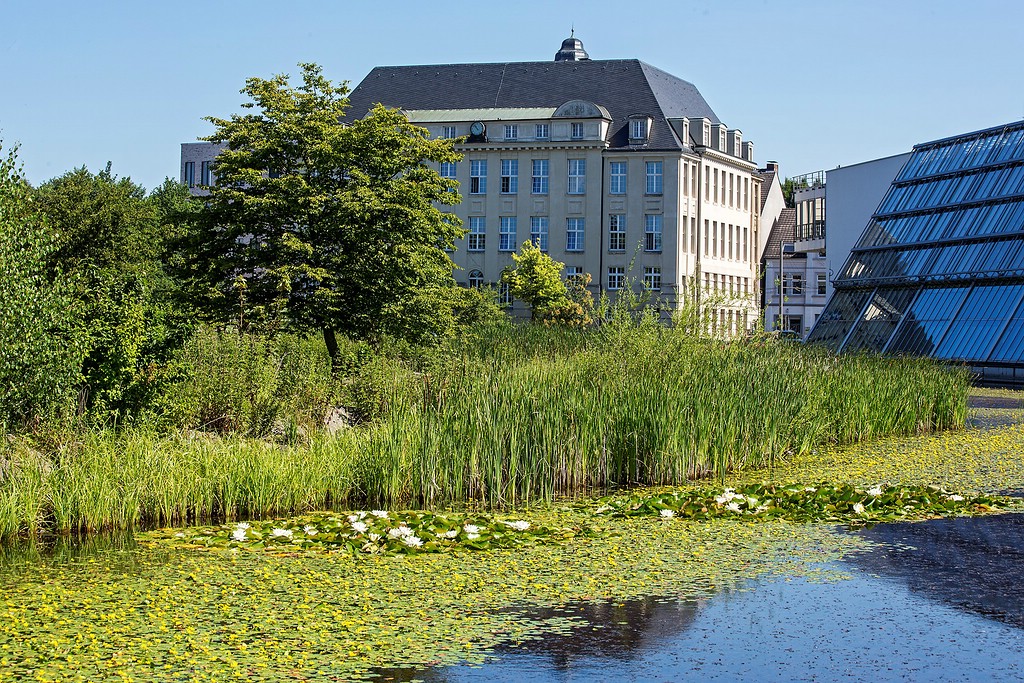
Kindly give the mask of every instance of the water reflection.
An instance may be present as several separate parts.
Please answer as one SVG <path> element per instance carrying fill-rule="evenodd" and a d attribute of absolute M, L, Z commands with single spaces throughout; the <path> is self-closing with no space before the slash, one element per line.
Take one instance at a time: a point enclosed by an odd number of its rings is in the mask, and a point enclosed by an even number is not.
<path fill-rule="evenodd" d="M 882 524 L 859 532 L 869 539 L 885 544 L 873 552 L 855 556 L 851 561 L 865 571 L 902 582 L 911 591 L 924 597 L 1024 628 L 1024 566 L 1024 514 L 1006 514 L 980 518 L 962 518 L 935 520 L 925 523 Z"/>
<path fill-rule="evenodd" d="M 772 681 L 858 679 L 877 681 L 1024 680 L 1024 596 L 1018 587 L 1024 578 L 1024 514 L 876 526 L 860 532 L 880 545 L 834 567 L 854 571 L 850 580 L 819 584 L 802 578 L 752 580 L 746 591 L 721 593 L 706 600 L 680 603 L 651 599 L 620 604 L 596 603 L 529 614 L 536 617 L 579 617 L 583 625 L 568 636 L 553 636 L 496 651 L 496 659 L 480 667 L 460 666 L 429 670 L 381 671 L 382 680 L 457 683 L 465 681 L 535 681 L 542 682 L 681 680 L 749 680 Z"/>
<path fill-rule="evenodd" d="M 78 536 L 63 536 L 43 537 L 36 539 L 18 539 L 0 544 L 0 576 L 38 568 L 71 564 L 103 556 L 104 562 L 115 562 L 133 564 L 136 551 L 138 547 L 132 533 L 103 533 Z"/>

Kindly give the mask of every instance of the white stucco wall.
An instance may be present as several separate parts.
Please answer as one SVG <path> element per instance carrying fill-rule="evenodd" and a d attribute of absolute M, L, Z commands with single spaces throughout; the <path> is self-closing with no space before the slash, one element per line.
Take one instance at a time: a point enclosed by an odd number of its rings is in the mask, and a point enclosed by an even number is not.
<path fill-rule="evenodd" d="M 839 276 L 852 248 L 856 245 L 896 175 L 910 157 L 909 152 L 826 171 L 826 247 L 828 275 L 826 296 L 830 298 L 833 291 L 832 280 Z"/>

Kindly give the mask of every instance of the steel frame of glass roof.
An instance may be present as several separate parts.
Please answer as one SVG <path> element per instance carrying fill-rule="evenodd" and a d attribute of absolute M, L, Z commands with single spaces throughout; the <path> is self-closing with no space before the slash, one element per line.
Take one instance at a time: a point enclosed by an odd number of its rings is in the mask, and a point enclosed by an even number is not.
<path fill-rule="evenodd" d="M 1024 368 L 1024 121 L 917 145 L 885 195 L 835 282 L 835 292 L 807 339 L 841 352 L 864 350 L 898 354 L 925 355 L 979 367 Z"/>

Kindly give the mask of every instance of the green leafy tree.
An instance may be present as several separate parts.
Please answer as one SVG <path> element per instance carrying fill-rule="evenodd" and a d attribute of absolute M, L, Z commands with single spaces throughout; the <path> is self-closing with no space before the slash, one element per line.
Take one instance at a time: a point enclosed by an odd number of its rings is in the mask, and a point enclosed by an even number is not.
<path fill-rule="evenodd" d="M 515 267 L 506 269 L 502 274 L 502 282 L 507 285 L 512 296 L 527 303 L 531 310 L 531 319 L 535 321 L 573 325 L 589 324 L 592 310 L 592 299 L 586 289 L 586 284 L 572 283 L 572 297 L 566 282 L 560 277 L 565 264 L 554 260 L 531 241 L 524 241 L 519 252 L 512 255 Z"/>
<path fill-rule="evenodd" d="M 21 175 L 14 148 L 0 158 L 0 270 L 3 274 L 0 284 L 0 422 L 10 426 L 48 415 L 72 404 L 80 379 L 80 366 L 84 347 L 75 322 L 77 307 L 65 274 L 60 271 L 52 272 L 48 263 L 58 247 L 55 234 L 47 229 L 28 184 Z"/>
<path fill-rule="evenodd" d="M 165 296 L 170 286 L 161 264 L 164 228 L 161 222 L 160 198 L 147 198 L 145 189 L 130 180 L 113 175 L 109 166 L 96 175 L 81 167 L 43 184 L 37 191 L 36 201 L 40 212 L 44 214 L 56 247 L 48 258 L 51 273 L 64 273 L 73 278 L 75 299 L 79 303 L 81 331 L 88 343 L 82 366 L 81 405 L 100 414 L 111 412 L 126 416 L 147 400 L 152 372 L 146 368 L 166 356 L 174 334 L 168 332 L 168 321 L 175 315 Z"/>
<path fill-rule="evenodd" d="M 338 361 L 337 333 L 374 342 L 388 336 L 414 341 L 437 339 L 450 332 L 457 323 L 459 306 L 466 301 L 452 277 L 453 264 L 445 251 L 464 233 L 456 217 L 437 208 L 459 201 L 454 182 L 443 178 L 429 164 L 459 160 L 450 140 L 431 140 L 425 130 L 414 126 L 399 112 L 377 107 L 366 118 L 345 122 L 347 86 L 331 84 L 318 65 L 302 64 L 302 84 L 292 87 L 284 74 L 271 79 L 249 78 L 242 92 L 252 100 L 242 105 L 253 112 L 225 119 L 210 117 L 217 131 L 206 140 L 226 145 L 215 161 L 216 184 L 204 198 L 201 219 L 183 253 L 190 254 L 190 276 L 207 314 L 214 320 L 237 323 L 240 329 L 322 331 L 332 360 Z"/>

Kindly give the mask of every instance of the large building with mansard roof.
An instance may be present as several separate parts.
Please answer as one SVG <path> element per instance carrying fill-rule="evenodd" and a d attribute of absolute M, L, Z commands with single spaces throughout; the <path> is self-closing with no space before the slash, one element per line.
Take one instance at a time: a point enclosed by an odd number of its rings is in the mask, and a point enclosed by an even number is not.
<path fill-rule="evenodd" d="M 363 117 L 377 104 L 402 110 L 411 121 L 438 137 L 456 138 L 464 160 L 439 167 L 441 174 L 458 180 L 463 201 L 453 209 L 469 231 L 452 256 L 458 267 L 456 279 L 469 286 L 496 283 L 521 243 L 530 238 L 566 267 L 566 275 L 589 273 L 594 293 L 613 292 L 625 286 L 647 287 L 667 309 L 681 305 L 694 286 L 716 293 L 715 323 L 719 330 L 741 331 L 757 321 L 760 215 L 759 184 L 752 143 L 743 139 L 740 129 L 725 125 L 693 84 L 636 59 L 591 60 L 580 39 L 569 37 L 551 61 L 375 67 L 350 94 L 349 117 Z M 197 165 L 199 148 L 183 146 L 182 178 L 188 180 L 187 162 Z"/>

